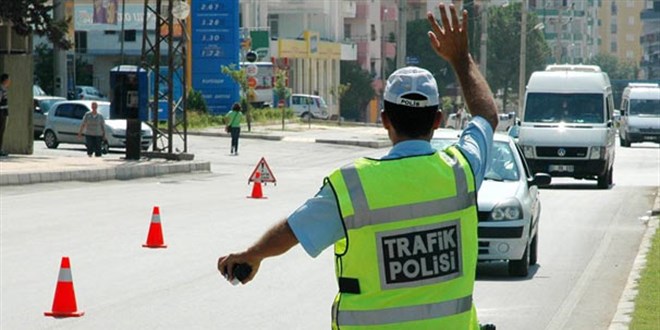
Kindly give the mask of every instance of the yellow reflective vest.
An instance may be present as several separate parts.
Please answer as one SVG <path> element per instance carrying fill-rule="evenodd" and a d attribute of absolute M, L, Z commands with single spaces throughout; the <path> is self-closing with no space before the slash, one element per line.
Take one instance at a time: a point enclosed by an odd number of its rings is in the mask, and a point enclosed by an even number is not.
<path fill-rule="evenodd" d="M 345 237 L 335 243 L 336 273 L 340 290 L 333 304 L 333 329 L 479 329 L 472 297 L 478 252 L 476 196 L 474 178 L 468 162 L 454 146 L 444 151 L 432 154 L 388 160 L 361 159 L 332 173 L 326 180 L 334 190 L 345 230 Z"/>

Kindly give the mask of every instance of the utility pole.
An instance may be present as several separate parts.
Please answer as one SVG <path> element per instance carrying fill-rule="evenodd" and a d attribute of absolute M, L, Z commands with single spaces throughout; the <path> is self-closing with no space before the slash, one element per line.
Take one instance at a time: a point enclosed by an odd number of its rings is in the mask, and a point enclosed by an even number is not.
<path fill-rule="evenodd" d="M 406 66 L 406 37 L 407 29 L 406 0 L 399 0 L 398 26 L 398 33 L 397 40 L 398 44 L 397 55 L 397 62 L 396 60 L 397 69 Z"/>
<path fill-rule="evenodd" d="M 483 2 L 481 7 L 482 29 L 481 37 L 480 42 L 480 70 L 485 80 L 487 76 L 487 51 L 488 29 L 488 2 Z"/>
<path fill-rule="evenodd" d="M 520 56 L 519 79 L 518 102 L 518 108 L 517 115 L 518 117 L 522 114 L 524 99 L 526 80 L 526 49 L 527 27 L 527 0 L 522 0 L 521 12 L 520 43 Z"/>
<path fill-rule="evenodd" d="M 67 97 L 68 86 L 67 71 L 67 65 L 66 50 L 61 48 L 56 44 L 53 45 L 53 53 L 54 61 L 53 65 L 54 81 L 54 95 L 63 97 Z M 54 0 L 53 3 L 54 8 L 53 17 L 55 21 L 65 20 L 65 0 Z"/>
<path fill-rule="evenodd" d="M 122 0 L 122 4 L 121 23 L 120 44 L 120 65 L 124 65 L 124 49 L 125 35 L 124 37 L 125 31 L 125 11 L 126 1 Z"/>

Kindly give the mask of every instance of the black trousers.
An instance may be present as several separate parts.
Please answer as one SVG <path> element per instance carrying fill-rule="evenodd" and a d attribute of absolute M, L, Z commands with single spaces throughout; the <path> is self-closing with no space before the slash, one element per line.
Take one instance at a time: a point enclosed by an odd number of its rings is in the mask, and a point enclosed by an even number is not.
<path fill-rule="evenodd" d="M 238 152 L 238 144 L 240 133 L 240 127 L 232 127 L 230 128 L 231 140 L 231 152 Z"/>
<path fill-rule="evenodd" d="M 102 136 L 97 136 L 85 135 L 86 142 L 87 154 L 90 156 L 94 153 L 96 157 L 101 157 L 102 155 L 102 143 L 103 139 Z"/>
<path fill-rule="evenodd" d="M 3 149 L 3 139 L 7 121 L 8 115 L 5 111 L 1 110 L 0 111 L 0 151 L 4 150 Z"/>

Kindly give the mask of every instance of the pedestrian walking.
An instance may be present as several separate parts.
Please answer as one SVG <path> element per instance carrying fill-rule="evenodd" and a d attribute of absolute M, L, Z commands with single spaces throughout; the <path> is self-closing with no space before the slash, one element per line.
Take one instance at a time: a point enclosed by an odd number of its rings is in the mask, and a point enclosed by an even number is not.
<path fill-rule="evenodd" d="M 242 283 L 246 284 L 254 279 L 264 258 L 280 255 L 299 243 L 310 256 L 316 257 L 327 247 L 334 244 L 336 273 L 339 290 L 332 309 L 332 328 L 445 329 L 479 329 L 479 324 L 472 298 L 478 253 L 476 193 L 483 179 L 492 146 L 493 133 L 498 121 L 496 106 L 489 87 L 468 52 L 467 35 L 467 12 L 463 12 L 460 22 L 453 4 L 449 6 L 451 16 L 447 15 L 445 5 L 440 3 L 441 27 L 432 14 L 427 14 L 432 30 L 428 33 L 432 49 L 452 66 L 460 82 L 468 108 L 473 117 L 456 144 L 440 151 L 434 149 L 429 142 L 442 120 L 437 84 L 430 71 L 416 67 L 406 67 L 396 71 L 388 78 L 384 93 L 384 107 L 380 117 L 394 147 L 381 159 L 361 158 L 330 173 L 324 180 L 320 191 L 285 219 L 278 222 L 247 250 L 222 256 L 218 260 L 218 271 L 230 281 L 246 269 Z"/>
<path fill-rule="evenodd" d="M 3 157 L 9 155 L 3 150 L 4 142 L 4 133 L 6 128 L 7 120 L 9 114 L 8 99 L 8 91 L 11 81 L 8 74 L 4 73 L 0 75 L 0 156 Z"/>
<path fill-rule="evenodd" d="M 102 157 L 102 143 L 106 140 L 105 129 L 105 121 L 102 114 L 97 111 L 98 106 L 97 102 L 91 102 L 91 111 L 86 113 L 83 117 L 81 125 L 78 134 L 79 139 L 84 133 L 87 154 L 90 158 L 93 154 L 97 157 Z"/>
<path fill-rule="evenodd" d="M 227 114 L 228 122 L 226 126 L 226 131 L 231 134 L 231 142 L 230 155 L 238 155 L 238 146 L 240 134 L 240 126 L 242 118 L 242 111 L 241 107 L 239 103 L 234 103 L 230 112 Z"/>

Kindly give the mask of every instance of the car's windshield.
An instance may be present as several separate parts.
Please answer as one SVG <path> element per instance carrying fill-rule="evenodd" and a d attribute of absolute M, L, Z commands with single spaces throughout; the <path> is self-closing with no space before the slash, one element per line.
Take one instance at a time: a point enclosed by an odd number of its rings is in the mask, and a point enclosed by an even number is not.
<path fill-rule="evenodd" d="M 318 103 L 319 108 L 327 108 L 327 104 L 325 102 L 323 98 L 319 97 L 320 98 L 316 98 L 316 99 Z"/>
<path fill-rule="evenodd" d="M 630 115 L 641 115 L 656 116 L 660 116 L 660 99 L 630 99 Z"/>
<path fill-rule="evenodd" d="M 517 181 L 520 177 L 520 172 L 514 154 L 515 150 L 511 150 L 509 143 L 500 141 L 495 141 L 493 145 L 491 161 L 485 175 L 484 179 L 488 180 L 503 181 Z M 433 147 L 438 150 L 442 150 L 457 142 L 457 139 L 449 138 L 435 138 L 430 141 Z"/>
<path fill-rule="evenodd" d="M 524 121 L 529 122 L 552 123 L 604 123 L 604 103 L 602 94 L 565 94 L 543 93 L 528 93 L 526 103 L 524 117 Z"/>
<path fill-rule="evenodd" d="M 98 104 L 97 111 L 99 113 L 106 119 L 109 119 L 110 117 L 110 105 L 108 104 Z"/>
<path fill-rule="evenodd" d="M 54 104 L 65 100 L 64 98 L 60 99 L 54 98 L 56 99 L 48 99 L 40 100 L 38 103 L 42 113 L 47 113 L 52 106 Z"/>
<path fill-rule="evenodd" d="M 490 166 L 486 170 L 485 179 L 490 179 L 500 181 L 517 181 L 519 178 L 519 173 L 517 164 L 513 152 L 508 143 L 495 141 L 493 144 L 492 155 Z"/>

